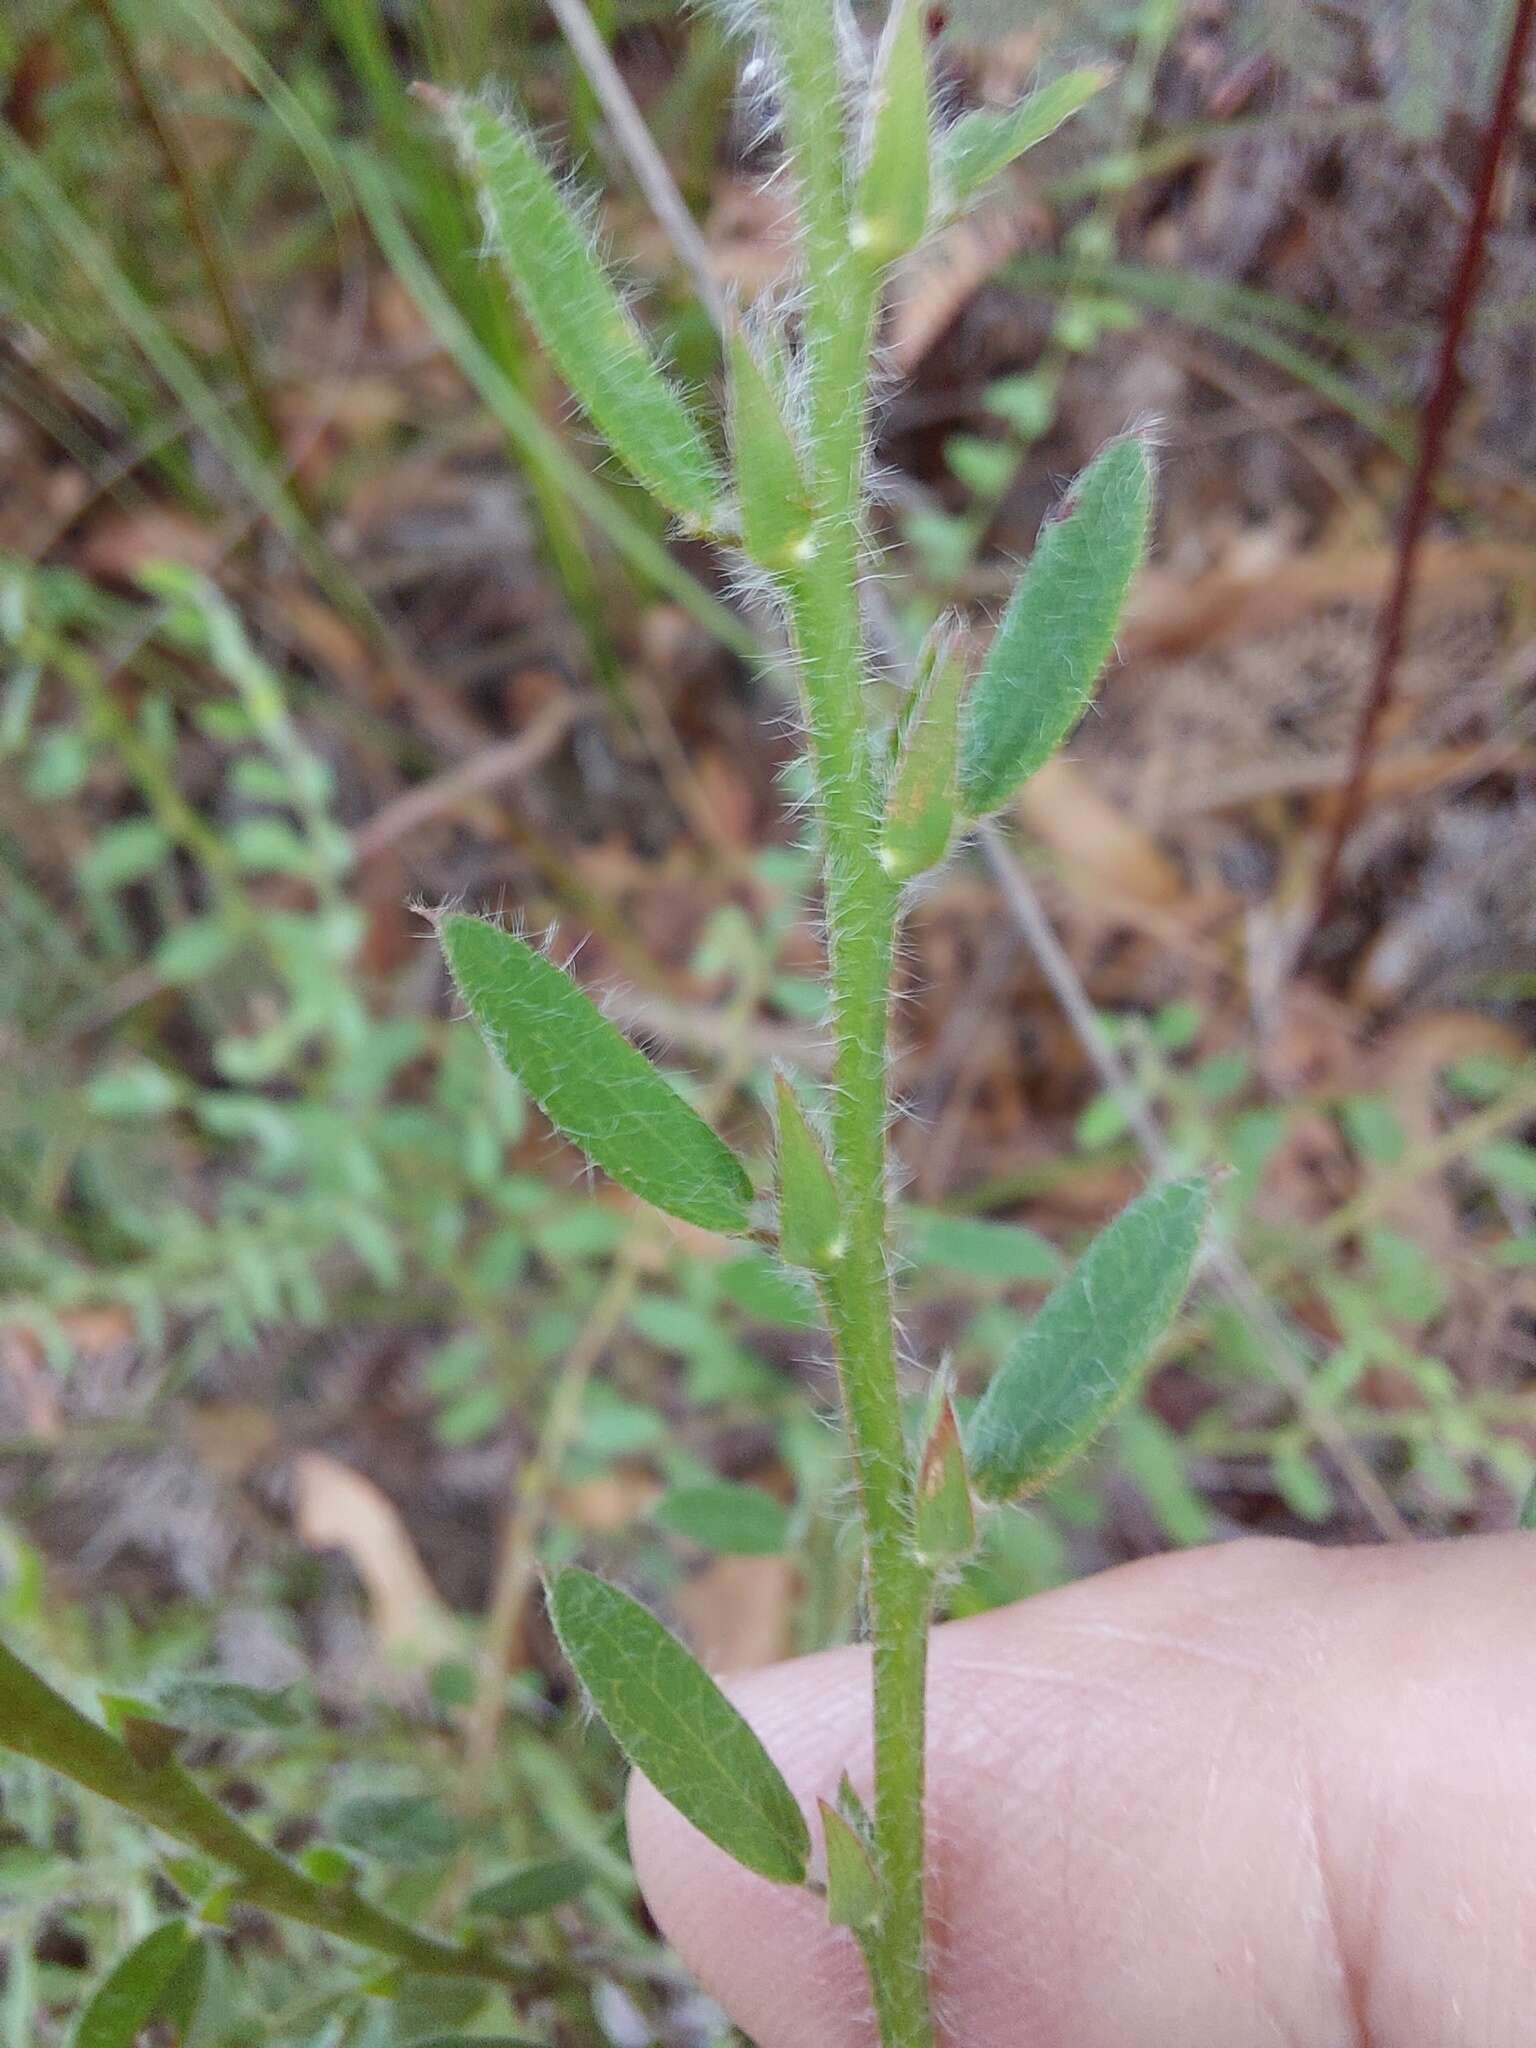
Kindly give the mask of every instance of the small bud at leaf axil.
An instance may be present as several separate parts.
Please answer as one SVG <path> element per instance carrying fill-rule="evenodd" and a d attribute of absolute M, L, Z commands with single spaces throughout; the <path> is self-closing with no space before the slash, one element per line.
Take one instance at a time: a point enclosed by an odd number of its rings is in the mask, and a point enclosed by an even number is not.
<path fill-rule="evenodd" d="M 779 1250 L 786 1262 L 822 1272 L 836 1264 L 842 1251 L 841 1209 L 836 1184 L 820 1140 L 790 1084 L 780 1075 L 775 1080 L 778 1132 Z"/>
<path fill-rule="evenodd" d="M 860 1935 L 868 1933 L 878 1923 L 880 1908 L 879 1878 L 868 1850 L 848 1821 L 824 1800 L 819 1802 L 826 1853 L 827 1915 L 831 1925 L 845 1927 Z"/>
<path fill-rule="evenodd" d="M 941 1569 L 961 1562 L 972 1554 L 976 1545 L 976 1518 L 963 1446 L 953 1402 L 943 1378 L 936 1381 L 917 1478 L 915 1516 L 915 1546 L 921 1562 Z"/>

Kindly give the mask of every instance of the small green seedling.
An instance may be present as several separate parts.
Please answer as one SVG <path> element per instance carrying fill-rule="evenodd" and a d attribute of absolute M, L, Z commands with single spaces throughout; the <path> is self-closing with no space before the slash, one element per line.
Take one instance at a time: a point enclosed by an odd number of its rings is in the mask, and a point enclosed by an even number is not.
<path fill-rule="evenodd" d="M 698 1830 L 765 1882 L 809 1889 L 863 1953 L 884 2048 L 933 2048 L 925 1910 L 924 1733 L 926 1652 L 937 1589 L 976 1550 L 979 1518 L 1040 1485 L 1085 1446 L 1127 1396 L 1189 1282 L 1207 1210 L 1201 1182 L 1162 1185 L 1131 1205 L 1059 1284 L 963 1425 L 941 1376 L 915 1444 L 909 1441 L 893 1319 L 886 1135 L 893 1115 L 887 1054 L 894 946 L 909 891 L 1058 748 L 1089 701 L 1147 542 L 1153 478 L 1146 439 L 1130 433 L 1100 452 L 1045 530 L 974 682 L 942 628 L 923 651 L 911 703 L 894 736 L 878 722 L 859 594 L 864 565 L 871 368 L 880 299 L 892 265 L 1099 90 L 1101 74 L 1076 71 L 1009 109 L 943 122 L 930 91 L 921 0 L 895 0 L 868 77 L 849 76 L 857 43 L 839 0 L 755 0 L 754 23 L 772 56 L 804 271 L 794 319 L 734 325 L 726 340 L 727 403 L 714 421 L 672 378 L 612 281 L 587 228 L 520 116 L 497 101 L 427 92 L 480 199 L 490 250 L 573 395 L 617 460 L 686 531 L 743 554 L 777 599 L 793 646 L 808 742 L 827 934 L 834 1067 L 824 1133 L 787 1080 L 778 1081 L 773 1185 L 759 1187 L 744 1162 L 564 971 L 533 946 L 473 915 L 444 914 L 437 929 L 456 988 L 490 1048 L 563 1134 L 629 1192 L 697 1229 L 766 1244 L 813 1279 L 833 1339 L 862 1522 L 874 1652 L 872 1804 L 849 1784 L 810 1821 L 753 1729 L 686 1649 L 631 1596 L 574 1567 L 551 1578 L 548 1607 L 565 1652 L 623 1752 Z M 212 1801 L 183 1763 L 186 1714 L 116 1701 L 111 1731 L 81 1713 L 0 1646 L 0 1742 L 96 1791 L 233 1874 L 225 1893 L 383 1954 L 418 1977 L 480 1979 L 513 1996 L 559 1979 L 554 1966 L 417 1931 L 363 1898 L 344 1849 L 318 1845 L 290 1864 Z M 179 1920 L 149 1934 L 105 1981 L 78 2039 L 114 2048 L 161 2020 L 182 2031 L 197 2000 L 202 1946 Z M 577 1895 L 587 1875 L 570 1860 L 516 1869 L 469 1898 L 470 1915 L 512 1923 Z M 714 1527 L 720 1501 L 676 1496 L 657 1511 L 696 1532 Z M 205 1693 L 197 1711 L 250 1716 L 251 1702 Z M 773 1545 L 776 1503 L 755 1507 Z"/>

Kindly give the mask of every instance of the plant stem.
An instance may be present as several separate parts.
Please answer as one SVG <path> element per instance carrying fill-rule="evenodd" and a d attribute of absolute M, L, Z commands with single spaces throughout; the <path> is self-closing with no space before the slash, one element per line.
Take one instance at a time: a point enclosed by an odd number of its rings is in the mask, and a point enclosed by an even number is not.
<path fill-rule="evenodd" d="M 140 1724 L 153 1737 L 165 1737 L 165 1753 L 139 1761 L 127 1746 L 78 1711 L 4 1645 L 0 1643 L 0 1735 L 5 1747 L 63 1775 L 238 1874 L 243 1901 L 403 1962 L 418 1973 L 498 1982 L 527 1996 L 565 1986 L 565 1974 L 503 1958 L 485 1951 L 462 1949 L 416 1929 L 365 1900 L 349 1886 L 323 1886 L 310 1879 L 232 1817 L 173 1759 L 174 1738 L 152 1721 Z"/>
<path fill-rule="evenodd" d="M 816 511 L 812 559 L 787 582 L 788 607 L 807 711 L 825 859 L 825 907 L 835 1040 L 832 1148 L 844 1219 L 844 1256 L 823 1280 L 865 1525 L 873 1659 L 875 1854 L 882 1886 L 882 1919 L 864 1945 L 884 2048 L 931 2048 L 924 1911 L 924 1701 L 931 1580 L 912 1548 L 912 1485 L 901 1413 L 888 1260 L 885 1145 L 890 976 L 899 893 L 877 862 L 878 794 L 867 728 L 864 637 L 858 598 L 869 366 L 880 273 L 850 247 L 841 67 L 836 10 L 814 0 L 774 0 L 770 10 L 781 64 L 785 126 L 804 238 L 811 461 Z"/>

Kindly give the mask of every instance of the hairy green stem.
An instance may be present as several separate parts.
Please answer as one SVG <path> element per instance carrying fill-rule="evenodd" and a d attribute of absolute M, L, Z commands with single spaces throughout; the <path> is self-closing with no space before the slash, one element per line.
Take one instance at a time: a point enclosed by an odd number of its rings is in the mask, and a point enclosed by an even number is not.
<path fill-rule="evenodd" d="M 924 1702 L 931 1577 L 912 1549 L 913 1494 L 900 1405 L 887 1242 L 886 1144 L 889 989 L 899 892 L 878 864 L 879 792 L 871 753 L 864 687 L 866 663 L 858 594 L 869 372 L 880 272 L 851 247 L 840 57 L 835 9 L 798 0 L 771 0 L 770 15 L 781 67 L 786 140 L 796 183 L 806 261 L 810 455 L 816 509 L 811 560 L 787 582 L 790 622 L 800 666 L 825 856 L 825 907 L 836 1048 L 831 1140 L 845 1226 L 842 1256 L 822 1284 L 835 1344 L 865 1528 L 873 1657 L 875 1854 L 882 1888 L 881 1919 L 863 1943 L 884 2048 L 931 2048 L 924 1914 Z"/>

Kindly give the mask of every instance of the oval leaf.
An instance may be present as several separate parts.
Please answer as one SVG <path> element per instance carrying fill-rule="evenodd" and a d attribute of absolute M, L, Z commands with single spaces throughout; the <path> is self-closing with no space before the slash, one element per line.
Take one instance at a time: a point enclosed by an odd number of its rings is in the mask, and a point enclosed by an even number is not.
<path fill-rule="evenodd" d="M 1032 93 L 1009 110 L 975 110 L 960 117 L 940 139 L 937 155 L 937 180 L 948 211 L 964 205 L 1009 164 L 1048 136 L 1107 84 L 1109 74 L 1101 69 L 1086 68 L 1073 71 Z"/>
<path fill-rule="evenodd" d="M 594 1875 L 591 1865 L 581 1858 L 564 1855 L 526 1863 L 479 1887 L 467 1901 L 470 1914 L 510 1921 L 549 1911 L 576 1898 L 592 1884 Z"/>
<path fill-rule="evenodd" d="M 1166 1183 L 1143 1194 L 1097 1237 L 1064 1281 L 1052 1292 L 990 1385 L 971 1418 L 965 1445 L 974 1487 L 985 1498 L 998 1501 L 1036 1488 L 1055 1475 L 1104 1425 L 1134 1388 L 1136 1376 L 1185 1293 L 1208 1211 L 1208 1191 L 1203 1180 Z"/>
<path fill-rule="evenodd" d="M 161 2005 L 184 1963 L 193 1937 L 182 1922 L 171 1922 L 156 1929 L 142 1939 L 115 1964 L 80 2016 L 71 2048 L 133 2048 L 141 2031 L 158 2015 Z"/>
<path fill-rule="evenodd" d="M 500 2035 L 452 2033 L 438 2034 L 412 2041 L 409 2048 L 537 2048 L 537 2044 L 528 2041 L 524 2038 Z"/>
<path fill-rule="evenodd" d="M 274 1689 L 256 1688 L 215 1675 L 190 1674 L 173 1680 L 162 1689 L 159 1704 L 161 1714 L 176 1727 L 188 1730 L 229 1733 L 284 1732 L 303 1725 L 304 1709 L 294 1687 Z"/>
<path fill-rule="evenodd" d="M 1128 436 L 1109 444 L 1075 483 L 1064 514 L 1046 525 L 1012 597 L 968 701 L 960 774 L 962 804 L 968 815 L 979 818 L 1000 808 L 1022 782 L 1051 756 L 1080 717 L 1109 655 L 1129 585 L 1145 554 L 1150 520 L 1151 474 L 1147 448 L 1139 436 Z"/>
<path fill-rule="evenodd" d="M 1054 1281 L 1061 1275 L 1062 1259 L 1054 1246 L 1027 1226 L 1001 1223 L 982 1218 L 904 1205 L 896 1211 L 896 1224 L 906 1257 L 916 1266 L 937 1266 L 987 1281 L 1002 1282 Z"/>
<path fill-rule="evenodd" d="M 387 1861 L 404 1865 L 441 1860 L 453 1855 L 462 1843 L 462 1828 L 446 1808 L 429 1795 L 357 1795 L 343 1802 L 335 1812 L 334 1831 L 340 1843 Z"/>
<path fill-rule="evenodd" d="M 204 1942 L 194 1939 L 187 1944 L 180 1961 L 173 1971 L 162 1992 L 157 2009 L 156 2018 L 171 2029 L 176 2041 L 182 2044 L 189 2042 L 202 2000 L 208 1971 L 208 1949 Z"/>
<path fill-rule="evenodd" d="M 444 113 L 462 160 L 479 193 L 488 238 L 533 326 L 579 401 L 620 459 L 661 501 L 696 529 L 708 530 L 716 523 L 722 484 L 699 425 L 677 389 L 662 372 L 646 339 L 594 252 L 590 235 L 563 195 L 521 121 L 481 100 L 428 93 L 421 95 Z"/>
<path fill-rule="evenodd" d="M 752 1728 L 678 1639 L 632 1597 L 581 1569 L 563 1570 L 551 1583 L 548 1606 L 562 1647 L 626 1758 L 702 1833 L 746 1867 L 774 1881 L 797 1884 L 804 1880 L 810 1845 L 806 1823 L 794 1796 Z"/>
<path fill-rule="evenodd" d="M 760 1556 L 781 1554 L 789 1545 L 790 1514 L 783 1504 L 759 1488 L 746 1484 L 722 1481 L 672 1489 L 657 1505 L 654 1518 L 660 1526 L 707 1550 L 729 1555 Z"/>
<path fill-rule="evenodd" d="M 518 1078 L 557 1128 L 628 1190 L 685 1221 L 728 1234 L 745 1232 L 752 1189 L 742 1164 L 642 1053 L 629 1044 L 570 977 L 525 942 L 477 918 L 454 914 L 439 921 L 439 934 L 456 986 L 492 1050 Z"/>

